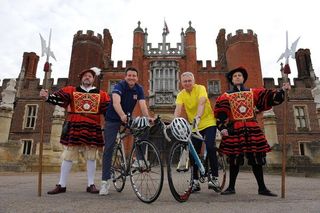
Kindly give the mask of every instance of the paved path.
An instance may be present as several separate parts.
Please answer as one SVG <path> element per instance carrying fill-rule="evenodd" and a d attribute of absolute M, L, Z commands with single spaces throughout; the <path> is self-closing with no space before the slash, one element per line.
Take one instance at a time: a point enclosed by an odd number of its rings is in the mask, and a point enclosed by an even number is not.
<path fill-rule="evenodd" d="M 91 213 L 110 212 L 112 213 L 119 212 L 123 213 L 128 212 L 159 212 L 163 213 L 168 212 L 172 213 L 183 212 L 183 213 L 192 212 L 196 213 L 203 212 L 256 212 L 270 212 L 274 213 L 279 212 L 283 213 L 288 212 L 308 212 L 320 213 L 320 178 L 311 178 L 286 176 L 286 198 L 274 197 L 268 197 L 257 195 L 257 186 L 253 174 L 249 172 L 240 172 L 236 186 L 237 195 L 222 196 L 206 189 L 206 185 L 202 184 L 202 191 L 192 195 L 186 203 L 179 203 L 175 201 L 170 192 L 166 177 L 161 195 L 158 200 L 151 204 L 144 204 L 134 195 L 128 180 L 123 193 L 118 193 L 112 188 L 109 196 L 102 196 L 86 193 L 86 173 L 83 172 L 71 173 L 69 177 L 69 184 L 67 188 L 67 193 L 55 195 L 47 195 L 46 191 L 52 189 L 59 177 L 59 173 L 43 174 L 43 179 L 42 196 L 38 197 L 37 193 L 38 179 L 38 173 L 0 173 L 0 213 L 15 212 L 20 212 L 27 213 L 32 212 L 65 213 L 78 212 Z M 281 176 L 277 175 L 266 175 L 265 178 L 268 188 L 280 195 L 281 180 Z M 96 185 L 100 186 L 100 181 L 101 171 L 96 173 Z"/>

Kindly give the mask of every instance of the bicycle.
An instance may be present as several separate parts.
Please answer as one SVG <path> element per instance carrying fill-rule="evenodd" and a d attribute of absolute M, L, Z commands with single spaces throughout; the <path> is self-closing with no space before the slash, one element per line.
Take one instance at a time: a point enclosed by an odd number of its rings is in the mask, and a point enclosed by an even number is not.
<path fill-rule="evenodd" d="M 176 140 L 173 144 L 170 151 L 168 158 L 167 173 L 170 190 L 174 198 L 179 202 L 183 202 L 187 201 L 192 191 L 193 176 L 192 175 L 193 168 L 190 164 L 189 156 L 193 158 L 199 169 L 200 175 L 199 181 L 203 183 L 210 180 L 210 169 L 206 154 L 202 159 L 198 155 L 191 141 L 191 137 L 196 137 L 202 140 L 204 140 L 198 131 L 192 134 L 191 128 L 189 124 L 185 119 L 181 118 L 175 118 L 171 123 L 166 129 L 170 129 L 171 134 Z M 224 188 L 226 176 L 226 163 L 225 159 L 223 155 L 217 153 L 218 163 L 218 170 L 221 186 L 221 190 Z M 167 130 L 164 130 L 165 136 L 168 140 L 171 137 L 168 137 Z M 174 126 L 173 124 L 178 124 L 178 126 Z"/>
<path fill-rule="evenodd" d="M 139 119 L 148 119 L 138 117 L 134 119 L 129 117 L 128 125 L 123 125 L 119 131 L 117 136 L 116 143 L 113 154 L 111 170 L 111 177 L 116 191 L 121 192 L 124 188 L 127 176 L 130 176 L 131 185 L 135 194 L 142 202 L 151 203 L 155 201 L 159 196 L 161 192 L 163 184 L 163 167 L 159 152 L 156 146 L 150 141 L 142 137 L 149 132 L 149 126 L 146 128 L 133 128 L 131 123 L 135 123 L 139 122 Z M 124 139 L 131 135 L 135 137 L 128 161 L 126 158 L 124 147 Z"/>

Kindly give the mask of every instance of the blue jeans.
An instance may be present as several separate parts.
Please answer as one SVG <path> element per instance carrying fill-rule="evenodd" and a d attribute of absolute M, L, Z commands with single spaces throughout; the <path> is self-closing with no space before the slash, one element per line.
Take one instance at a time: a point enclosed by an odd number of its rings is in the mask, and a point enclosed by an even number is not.
<path fill-rule="evenodd" d="M 206 145 L 207 155 L 209 160 L 211 171 L 212 176 L 218 177 L 218 162 L 216 152 L 216 144 L 215 140 L 216 136 L 216 130 L 217 130 L 216 126 L 210 126 L 200 131 L 200 134 L 204 137 L 204 141 Z M 198 154 L 200 153 L 202 145 L 201 140 L 197 139 L 193 137 L 192 142 Z M 194 179 L 198 179 L 199 175 L 198 174 L 198 167 L 193 161 L 193 177 Z M 192 157 L 189 159 L 193 159 Z"/>
<path fill-rule="evenodd" d="M 106 121 L 105 127 L 104 130 L 104 135 L 105 143 L 103 156 L 102 167 L 102 180 L 105 181 L 106 181 L 111 178 L 111 172 L 110 172 L 112 161 L 112 157 L 115 144 L 118 131 L 119 131 L 121 125 L 121 121 L 117 122 Z"/>
<path fill-rule="evenodd" d="M 121 122 L 116 122 L 106 121 L 105 127 L 104 130 L 104 135 L 105 143 L 103 156 L 102 167 L 102 181 L 106 181 L 111 178 L 111 171 L 112 157 L 116 140 L 117 134 L 121 126 Z M 136 155 L 138 160 L 143 159 L 142 157 L 144 152 L 145 152 L 145 146 L 138 146 L 142 148 L 140 149 L 137 147 Z M 146 136 L 145 135 L 141 137 L 141 139 L 145 139 L 148 137 Z"/>

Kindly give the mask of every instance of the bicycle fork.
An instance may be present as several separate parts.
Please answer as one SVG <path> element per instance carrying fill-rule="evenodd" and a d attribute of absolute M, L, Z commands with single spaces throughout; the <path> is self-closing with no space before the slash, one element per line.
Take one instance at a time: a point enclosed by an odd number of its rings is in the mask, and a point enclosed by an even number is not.
<path fill-rule="evenodd" d="M 202 163 L 191 141 L 189 141 L 188 144 L 188 146 L 190 150 L 190 152 L 193 157 L 195 162 L 199 169 L 201 176 L 204 176 L 205 174 L 205 169 Z"/>

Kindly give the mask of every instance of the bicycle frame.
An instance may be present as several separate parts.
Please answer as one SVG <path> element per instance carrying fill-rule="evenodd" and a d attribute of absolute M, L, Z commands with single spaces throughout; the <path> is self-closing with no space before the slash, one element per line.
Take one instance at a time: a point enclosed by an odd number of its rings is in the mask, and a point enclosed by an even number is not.
<path fill-rule="evenodd" d="M 188 144 L 189 152 L 192 156 L 195 162 L 199 169 L 201 176 L 205 176 L 206 172 L 205 168 L 202 163 L 192 143 L 191 137 L 195 137 L 198 139 L 202 140 L 202 143 L 204 140 L 201 134 L 200 134 L 198 129 L 196 125 L 195 127 L 195 123 L 191 125 L 196 128 L 195 129 L 196 131 L 191 134 L 187 142 Z M 171 142 L 171 140 L 169 136 L 167 135 L 166 130 L 166 126 L 162 121 L 161 124 L 163 131 L 165 137 L 167 141 Z M 179 168 L 179 165 L 178 166 Z"/>
<path fill-rule="evenodd" d="M 212 170 L 206 151 L 206 149 L 202 160 L 202 156 L 198 154 L 192 142 L 192 138 L 195 138 L 199 140 L 204 141 L 204 139 L 197 129 L 197 127 L 193 128 L 193 133 L 191 129 L 184 131 L 183 128 L 190 128 L 190 126 L 186 126 L 186 122 L 182 121 L 183 125 L 176 127 L 182 131 L 175 130 L 173 126 L 164 126 L 164 134 L 166 138 L 170 139 L 167 134 L 167 128 L 170 128 L 172 134 L 180 134 L 180 132 L 182 137 L 173 135 L 176 138 L 170 150 L 170 153 L 168 159 L 168 165 L 167 170 L 169 187 L 172 194 L 175 199 L 179 202 L 183 202 L 187 201 L 189 197 L 192 192 L 193 178 L 193 165 L 189 165 L 190 159 L 192 157 L 194 161 L 193 164 L 197 166 L 200 173 L 199 181 L 202 183 L 212 180 L 210 168 Z M 225 164 L 223 159 L 217 159 L 219 164 L 221 163 L 221 168 L 223 171 L 222 182 L 221 189 L 224 185 L 225 181 Z M 189 174 L 187 173 L 192 172 Z"/>
<path fill-rule="evenodd" d="M 123 131 L 119 131 L 117 135 L 116 141 L 116 145 L 115 150 L 118 146 L 122 146 L 119 148 L 121 148 L 123 155 L 123 162 L 125 162 L 124 166 L 125 168 L 125 174 L 123 175 L 127 176 L 128 174 L 128 168 L 127 164 L 128 164 L 126 156 L 124 150 L 125 152 L 124 146 L 123 139 L 127 137 L 128 135 L 129 137 L 129 133 L 126 133 L 126 130 L 125 127 Z"/>
<path fill-rule="evenodd" d="M 123 162 L 125 162 L 124 166 L 125 168 L 125 176 L 129 176 L 129 172 L 130 168 L 128 165 L 129 163 L 126 156 L 125 152 L 124 143 L 124 139 L 132 134 L 132 133 L 127 131 L 129 130 L 125 125 L 123 129 L 124 130 L 119 130 L 119 131 L 117 135 L 116 142 L 116 146 L 122 146 L 119 148 L 121 148 L 123 155 Z M 142 159 L 139 159 L 144 161 L 145 164 L 147 162 L 148 157 L 147 154 L 148 154 L 147 150 L 142 150 L 142 152 L 144 152 Z M 134 138 L 133 146 L 132 149 L 140 143 L 138 142 L 142 140 L 138 138 Z"/>
<path fill-rule="evenodd" d="M 189 152 L 192 156 L 195 162 L 199 169 L 201 176 L 204 176 L 206 172 L 205 169 L 205 168 L 202 163 L 192 143 L 191 139 L 190 137 L 188 142 Z"/>
<path fill-rule="evenodd" d="M 116 142 L 113 153 L 112 174 L 112 178 L 115 189 L 119 192 L 123 190 L 126 181 L 126 177 L 129 176 L 131 185 L 134 192 L 141 201 L 147 203 L 151 203 L 155 201 L 161 193 L 163 182 L 163 167 L 158 149 L 151 141 L 146 138 L 149 131 L 145 131 L 139 132 L 135 129 L 131 129 L 130 125 L 122 125 L 116 137 Z M 134 139 L 132 147 L 129 156 L 126 156 L 124 146 L 125 138 L 132 135 Z"/>

